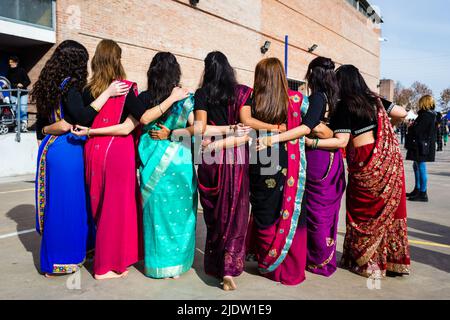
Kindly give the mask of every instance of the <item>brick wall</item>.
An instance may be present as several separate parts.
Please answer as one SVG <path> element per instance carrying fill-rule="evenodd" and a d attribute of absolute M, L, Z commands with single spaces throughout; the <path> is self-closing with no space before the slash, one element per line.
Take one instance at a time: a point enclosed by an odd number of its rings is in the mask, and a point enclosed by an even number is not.
<path fill-rule="evenodd" d="M 243 1 L 229 0 L 201 0 L 196 9 L 191 7 L 188 0 L 57 0 L 57 39 L 58 43 L 66 39 L 73 39 L 84 43 L 92 57 L 96 44 L 103 38 L 110 38 L 119 42 L 123 50 L 123 62 L 129 79 L 138 82 L 140 89 L 145 89 L 146 73 L 149 63 L 156 52 L 161 50 L 170 51 L 177 55 L 183 73 L 182 84 L 194 90 L 200 82 L 204 58 L 209 51 L 222 50 L 236 69 L 240 82 L 252 85 L 254 67 L 263 56 L 259 49 L 267 39 L 272 43 L 269 52 L 264 56 L 274 56 L 284 60 L 284 37 L 287 33 L 290 39 L 289 56 L 289 77 L 303 79 L 307 65 L 317 54 L 330 57 L 339 63 L 352 63 L 360 68 L 371 87 L 376 90 L 379 79 L 380 68 L 379 63 L 380 47 L 378 39 L 379 33 L 370 22 L 343 0 L 247 0 Z M 29 73 L 34 81 L 51 51 Z M 307 53 L 307 48 L 316 43 L 318 47 L 314 54 Z M 74 13 L 81 12 L 79 29 Z"/>

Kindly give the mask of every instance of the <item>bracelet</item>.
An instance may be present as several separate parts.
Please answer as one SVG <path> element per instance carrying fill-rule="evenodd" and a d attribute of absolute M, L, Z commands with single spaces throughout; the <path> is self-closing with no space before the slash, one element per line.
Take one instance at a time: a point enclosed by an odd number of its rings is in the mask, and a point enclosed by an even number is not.
<path fill-rule="evenodd" d="M 45 133 L 45 128 L 44 126 L 41 130 L 42 135 L 47 135 L 46 131 Z"/>
<path fill-rule="evenodd" d="M 162 116 L 164 113 L 164 111 L 162 109 L 160 104 L 159 103 L 158 107 L 161 113 Z"/>
<path fill-rule="evenodd" d="M 101 108 L 98 108 L 93 105 L 90 105 L 91 109 L 92 108 L 97 112 L 99 112 Z"/>
<path fill-rule="evenodd" d="M 90 138 L 90 129 L 92 128 L 88 127 L 87 132 L 87 137 Z"/>
<path fill-rule="evenodd" d="M 318 147 L 319 140 L 320 139 L 316 138 L 313 145 L 313 149 L 317 149 Z"/>

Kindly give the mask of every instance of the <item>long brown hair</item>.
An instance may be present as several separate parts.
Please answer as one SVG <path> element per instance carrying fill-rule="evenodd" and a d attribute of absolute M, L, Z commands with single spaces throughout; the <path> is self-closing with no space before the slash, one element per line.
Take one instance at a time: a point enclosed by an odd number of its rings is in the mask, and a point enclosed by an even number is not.
<path fill-rule="evenodd" d="M 276 58 L 267 58 L 258 63 L 255 70 L 254 90 L 255 112 L 255 118 L 267 123 L 280 124 L 287 122 L 287 109 L 289 101 L 288 87 L 288 83 L 285 75 L 283 66 L 280 60 Z"/>
<path fill-rule="evenodd" d="M 122 48 L 113 40 L 104 39 L 98 44 L 93 58 L 91 64 L 92 76 L 87 86 L 94 98 L 96 98 L 104 91 L 108 88 L 112 81 L 117 80 L 122 80 L 126 78 L 126 74 L 121 61 Z"/>

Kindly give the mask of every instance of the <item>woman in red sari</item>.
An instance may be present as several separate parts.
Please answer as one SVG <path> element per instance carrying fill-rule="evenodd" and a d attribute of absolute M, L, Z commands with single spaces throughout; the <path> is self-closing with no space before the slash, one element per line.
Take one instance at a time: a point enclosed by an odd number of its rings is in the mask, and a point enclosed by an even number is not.
<path fill-rule="evenodd" d="M 346 200 L 347 206 L 347 228 L 341 265 L 351 271 L 364 276 L 385 276 L 389 271 L 394 275 L 409 274 L 410 258 L 407 234 L 407 219 L 404 168 L 401 151 L 391 121 L 395 122 L 403 119 L 407 114 L 404 109 L 380 98 L 369 89 L 358 69 L 351 65 L 344 65 L 336 71 L 340 89 L 340 101 L 332 117 L 331 127 L 335 130 L 335 137 L 327 140 L 307 140 L 307 145 L 317 148 L 329 150 L 346 147 L 349 174 Z"/>

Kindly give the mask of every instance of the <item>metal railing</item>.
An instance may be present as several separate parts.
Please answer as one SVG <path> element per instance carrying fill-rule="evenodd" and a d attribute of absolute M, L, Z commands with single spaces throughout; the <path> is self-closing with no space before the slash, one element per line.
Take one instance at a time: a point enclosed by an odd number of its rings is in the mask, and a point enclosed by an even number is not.
<path fill-rule="evenodd" d="M 13 114 L 13 119 L 16 123 L 17 129 L 16 135 L 16 139 L 14 139 L 18 142 L 21 142 L 21 130 L 22 132 L 21 123 L 21 97 L 24 95 L 28 95 L 29 91 L 24 89 L 0 89 L 0 93 L 4 97 L 3 93 L 6 92 L 10 93 L 10 95 L 9 99 L 10 103 L 6 104 L 0 104 L 0 110 L 5 107 L 10 107 Z M 16 99 L 17 98 L 15 103 L 11 103 L 11 94 L 13 93 L 17 93 Z M 2 118 L 0 118 L 0 125 L 6 125 L 14 123 L 12 122 L 8 122 L 4 124 Z"/>

